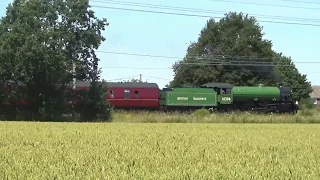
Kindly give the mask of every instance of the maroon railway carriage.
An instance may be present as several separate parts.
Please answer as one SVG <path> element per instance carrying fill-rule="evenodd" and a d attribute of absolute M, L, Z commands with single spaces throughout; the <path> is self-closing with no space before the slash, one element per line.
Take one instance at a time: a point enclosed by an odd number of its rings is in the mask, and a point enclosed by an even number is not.
<path fill-rule="evenodd" d="M 3 107 L 8 105 L 12 103 L 17 107 L 21 107 L 29 105 L 30 103 L 23 99 L 19 100 L 16 102 L 9 102 L 9 100 L 7 99 L 5 94 L 9 94 L 11 90 L 12 85 L 13 86 L 15 86 L 17 85 L 13 82 L 15 81 L 8 81 L 10 82 L 6 85 L 1 84 L 0 87 L 0 96 L 5 96 L 1 98 L 4 98 L 2 104 L 0 102 L 0 107 L 3 108 Z M 18 89 L 19 87 L 22 91 L 24 88 L 24 86 L 20 83 L 18 83 Z"/>
<path fill-rule="evenodd" d="M 84 91 L 88 91 L 90 87 L 90 82 L 80 81 L 78 81 L 77 83 L 76 81 L 75 92 L 76 90 L 75 95 L 75 99 L 76 101 L 79 100 L 81 101 L 83 98 L 80 94 L 79 91 L 86 90 Z M 67 87 L 65 93 L 67 93 L 68 92 L 70 96 L 72 93 L 73 89 L 73 85 L 71 82 Z M 70 98 L 71 99 L 67 98 L 67 104 L 71 106 L 72 104 L 72 102 L 71 95 Z"/>
<path fill-rule="evenodd" d="M 116 108 L 134 108 L 151 109 L 155 109 L 159 107 L 159 93 L 160 89 L 156 83 L 113 83 L 109 82 L 108 85 L 108 91 L 107 98 L 110 104 Z"/>
<path fill-rule="evenodd" d="M 108 82 L 108 91 L 106 99 L 109 101 L 110 105 L 116 108 L 128 108 L 133 109 L 137 108 L 148 109 L 157 109 L 159 106 L 159 93 L 160 89 L 156 83 L 116 83 Z M 90 82 L 86 82 L 78 81 L 75 86 L 76 91 L 82 90 L 88 90 L 90 87 Z M 18 102 L 19 105 L 28 105 L 29 103 L 23 100 Z M 66 91 L 72 92 L 72 84 L 67 87 Z M 77 92 L 76 92 L 77 100 L 82 100 L 81 95 Z M 71 105 L 72 104 L 72 100 L 68 99 L 66 104 Z"/>

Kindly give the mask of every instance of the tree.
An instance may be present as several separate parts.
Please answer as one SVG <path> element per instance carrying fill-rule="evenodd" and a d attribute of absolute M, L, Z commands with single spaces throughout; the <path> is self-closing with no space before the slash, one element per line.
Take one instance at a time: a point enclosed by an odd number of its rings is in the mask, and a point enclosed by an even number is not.
<path fill-rule="evenodd" d="M 176 62 L 173 66 L 173 70 L 175 74 L 173 81 L 171 81 L 168 87 L 180 86 L 186 84 L 191 84 L 196 86 L 210 82 L 226 82 L 234 85 L 247 86 L 262 84 L 274 86 L 285 81 L 285 84 L 293 88 L 294 99 L 299 99 L 307 96 L 310 91 L 311 85 L 306 81 L 306 77 L 299 74 L 293 63 L 284 57 L 280 58 L 278 54 L 272 50 L 272 42 L 263 38 L 262 28 L 254 17 L 250 17 L 241 13 L 229 12 L 217 22 L 213 19 L 208 20 L 206 25 L 201 31 L 197 42 L 192 42 L 188 48 L 187 53 L 183 60 Z M 300 83 L 300 89 L 295 88 L 299 85 L 293 83 L 295 81 Z M 293 66 L 289 68 L 282 66 L 289 64 Z"/>
<path fill-rule="evenodd" d="M 88 0 L 77 0 L 73 1 L 55 0 L 16 0 L 8 6 L 5 17 L 1 19 L 0 32 L 0 68 L 0 72 L 2 83 L 7 84 L 10 80 L 16 84 L 21 83 L 25 85 L 24 91 L 19 91 L 16 87 L 14 95 L 16 99 L 24 98 L 28 101 L 34 101 L 31 111 L 39 117 L 39 110 L 46 109 L 43 111 L 49 114 L 44 116 L 49 120 L 55 117 L 59 117 L 63 112 L 65 102 L 64 95 L 64 90 L 71 81 L 74 73 L 78 80 L 84 80 L 96 81 L 99 77 L 98 63 L 99 59 L 95 56 L 95 51 L 105 39 L 100 33 L 108 24 L 106 19 L 101 20 L 95 17 L 94 13 L 90 8 Z M 75 71 L 73 74 L 73 65 L 75 65 Z"/>
<path fill-rule="evenodd" d="M 272 45 L 270 41 L 261 39 L 263 36 L 262 29 L 256 22 L 255 18 L 244 15 L 241 13 L 229 13 L 217 23 L 213 18 L 209 20 L 206 25 L 201 31 L 198 41 L 191 43 L 187 50 L 187 54 L 183 60 L 174 64 L 173 67 L 175 75 L 174 79 L 170 85 L 173 86 L 189 83 L 196 85 L 203 84 L 209 82 L 227 82 L 236 85 L 274 84 L 277 77 L 275 75 L 272 70 L 272 66 L 266 66 L 272 63 L 273 52 L 271 48 Z"/>
<path fill-rule="evenodd" d="M 80 112 L 82 121 L 111 121 L 112 117 L 112 113 L 113 109 L 110 105 L 108 101 L 106 101 L 106 97 L 108 90 L 106 86 L 106 82 L 104 82 L 92 81 L 90 87 L 89 91 L 85 91 L 83 98 L 83 102 L 82 107 Z"/>
<path fill-rule="evenodd" d="M 283 82 L 283 86 L 287 86 L 291 88 L 292 90 L 292 99 L 295 101 L 301 101 L 301 100 L 310 98 L 310 94 L 312 93 L 312 88 L 311 83 L 307 81 L 307 79 L 306 75 L 304 75 L 300 74 L 298 70 L 295 66 L 290 57 L 283 56 L 282 53 L 275 53 L 275 60 L 279 62 L 280 66 L 275 66 L 275 70 L 279 75 L 281 78 Z"/>
<path fill-rule="evenodd" d="M 138 79 L 133 78 L 130 80 L 124 80 L 119 83 L 148 83 L 147 81 L 142 82 L 144 81 L 140 82 L 140 80 Z"/>

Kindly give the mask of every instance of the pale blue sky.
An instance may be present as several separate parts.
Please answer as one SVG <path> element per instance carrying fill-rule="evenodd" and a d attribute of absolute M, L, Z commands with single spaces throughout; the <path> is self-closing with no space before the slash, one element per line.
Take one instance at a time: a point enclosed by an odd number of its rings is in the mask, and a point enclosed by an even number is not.
<path fill-rule="evenodd" d="M 125 11 L 94 7 L 98 17 L 106 17 L 111 25 L 103 33 L 106 39 L 99 50 L 126 53 L 145 54 L 183 57 L 190 42 L 191 41 L 196 41 L 201 30 L 205 25 L 208 18 L 146 13 L 140 12 Z M 106 0 L 92 0 L 90 5 L 150 10 L 216 16 L 222 17 L 224 12 L 233 11 L 270 16 L 281 16 L 319 19 L 317 22 L 299 22 L 306 23 L 320 24 L 320 0 L 312 2 L 319 2 L 319 4 L 296 3 L 292 2 L 277 0 L 261 0 L 257 1 L 249 0 L 231 0 L 241 2 L 253 2 L 265 4 L 271 4 L 287 6 L 310 7 L 315 9 L 308 9 L 268 6 L 262 6 L 238 3 L 222 2 L 218 0 L 156 0 L 129 0 L 132 2 L 164 5 L 189 8 L 206 9 L 222 13 L 209 14 L 190 12 L 182 12 L 141 7 L 134 7 L 126 5 L 116 5 L 108 3 Z M 264 28 L 265 38 L 273 41 L 273 49 L 284 54 L 292 57 L 294 62 L 319 62 L 319 63 L 295 63 L 300 72 L 307 75 L 309 81 L 314 85 L 320 85 L 320 80 L 317 78 L 320 74 L 319 42 L 320 42 L 320 26 L 304 26 L 259 22 Z M 98 54 L 101 60 L 100 67 L 112 67 L 110 68 L 103 68 L 102 78 L 110 80 L 134 76 L 138 79 L 141 73 L 143 80 L 157 83 L 162 89 L 173 77 L 173 73 L 171 69 L 166 69 L 179 59 L 156 58 L 99 53 Z M 7 0 L 1 0 L 0 5 L 1 16 L 5 14 L 5 9 L 9 1 Z M 258 20 L 273 20 L 268 18 L 258 18 Z M 128 68 L 113 68 L 116 67 L 132 67 L 132 69 Z M 138 69 L 140 68 L 159 68 L 157 69 Z"/>

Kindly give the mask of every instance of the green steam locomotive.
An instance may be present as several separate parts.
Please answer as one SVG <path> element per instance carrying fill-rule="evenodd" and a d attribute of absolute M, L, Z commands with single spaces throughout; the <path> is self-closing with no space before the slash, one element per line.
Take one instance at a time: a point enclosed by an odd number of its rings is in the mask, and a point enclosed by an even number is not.
<path fill-rule="evenodd" d="M 233 86 L 228 83 L 208 83 L 196 88 L 165 88 L 159 91 L 159 104 L 161 109 L 171 110 L 174 109 L 190 109 L 203 108 L 225 112 L 230 111 L 251 111 L 264 112 L 287 113 L 296 113 L 299 108 L 291 99 L 291 90 L 287 87 L 273 87 L 260 85 L 258 86 Z"/>

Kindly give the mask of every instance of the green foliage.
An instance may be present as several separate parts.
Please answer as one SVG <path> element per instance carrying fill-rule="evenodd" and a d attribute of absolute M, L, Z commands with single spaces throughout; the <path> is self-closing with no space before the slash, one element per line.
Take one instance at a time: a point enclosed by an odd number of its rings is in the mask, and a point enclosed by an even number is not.
<path fill-rule="evenodd" d="M 32 120 L 34 119 L 42 121 L 61 121 L 62 117 L 63 119 L 62 115 L 68 113 L 67 108 L 66 100 L 64 96 L 64 93 L 59 93 L 58 91 L 59 95 L 53 95 L 49 97 L 48 98 L 45 102 L 44 100 L 43 103 L 39 109 L 39 115 L 35 117 L 33 116 L 27 116 L 30 114 L 27 114 L 24 116 L 25 120 Z M 24 112 L 27 113 L 29 112 Z"/>
<path fill-rule="evenodd" d="M 183 60 L 175 63 L 173 67 L 175 75 L 173 80 L 167 87 L 175 87 L 181 85 L 188 84 L 199 85 L 210 82 L 226 82 L 235 85 L 247 86 L 261 84 L 275 86 L 279 83 L 281 83 L 292 88 L 293 94 L 293 99 L 298 101 L 302 98 L 307 98 L 312 91 L 310 82 L 307 82 L 306 75 L 301 75 L 294 65 L 290 58 L 285 57 L 272 50 L 272 45 L 271 41 L 264 39 L 263 36 L 262 28 L 254 17 L 250 17 L 241 13 L 229 12 L 217 22 L 213 19 L 209 20 L 201 31 L 197 42 L 191 43 L 187 50 L 187 53 Z M 272 64 L 277 65 L 275 68 L 271 66 Z M 290 67 L 282 65 L 291 65 Z"/>
<path fill-rule="evenodd" d="M 89 91 L 85 92 L 83 95 L 83 101 L 82 108 L 80 112 L 82 121 L 111 121 L 112 119 L 112 114 L 113 110 L 110 106 L 110 105 L 106 99 L 107 88 L 103 88 L 103 83 L 99 82 L 91 82 L 90 88 Z"/>
<path fill-rule="evenodd" d="M 206 109 L 202 108 L 202 109 L 197 110 L 194 112 L 194 116 L 198 118 L 203 118 L 210 115 L 210 112 Z"/>
<path fill-rule="evenodd" d="M 314 115 L 314 111 L 310 110 L 311 109 L 303 108 L 305 109 L 300 109 L 302 110 L 298 113 L 302 116 L 313 116 Z"/>
<path fill-rule="evenodd" d="M 263 35 L 261 31 L 262 28 L 257 24 L 255 19 L 241 13 L 229 13 L 217 23 L 213 18 L 209 20 L 206 25 L 201 31 L 198 41 L 191 44 L 187 50 L 187 54 L 183 60 L 174 64 L 173 68 L 175 73 L 174 79 L 171 83 L 171 85 L 175 86 L 183 84 L 190 84 L 199 85 L 210 82 L 227 82 L 236 85 L 274 84 L 275 80 L 274 74 L 271 66 L 251 66 L 252 64 L 261 63 L 272 62 L 272 57 L 273 53 L 271 47 L 272 45 L 270 41 L 261 39 Z M 267 59 L 253 58 L 251 57 L 263 57 Z M 196 65 L 193 63 L 201 63 L 201 65 Z"/>
<path fill-rule="evenodd" d="M 298 102 L 300 109 L 314 109 L 315 107 L 315 105 L 313 103 L 311 98 L 304 98 L 302 99 L 301 99 L 299 103 Z"/>
<path fill-rule="evenodd" d="M 142 111 L 136 112 L 120 111 L 115 111 L 112 121 L 116 123 L 241 123 L 251 123 L 258 124 L 262 123 L 271 124 L 281 124 L 288 123 L 292 124 L 299 123 L 315 123 L 320 124 L 320 111 L 309 109 L 303 112 L 301 109 L 296 115 L 291 114 L 266 114 L 256 113 L 242 112 L 220 113 L 213 113 L 209 114 L 204 110 L 198 110 L 197 113 L 189 114 L 190 113 L 173 112 L 169 112 L 165 113 L 161 112 L 146 112 Z"/>
<path fill-rule="evenodd" d="M 133 78 L 130 80 L 124 80 L 118 83 L 147 83 L 149 82 L 145 81 L 140 82 L 140 80 L 138 79 Z"/>
<path fill-rule="evenodd" d="M 312 88 L 311 84 L 307 79 L 306 75 L 300 74 L 298 70 L 295 66 L 290 57 L 286 57 L 284 56 L 280 53 L 281 54 L 275 54 L 276 57 L 275 60 L 276 61 L 282 65 L 288 65 L 286 66 L 279 66 L 275 67 L 275 71 L 278 73 L 281 78 L 283 82 L 283 85 L 286 86 L 290 87 L 292 90 L 292 99 L 295 101 L 299 101 L 302 99 L 307 99 L 309 98 L 311 93 L 312 93 Z"/>
<path fill-rule="evenodd" d="M 22 98 L 32 103 L 28 110 L 31 119 L 48 120 L 59 119 L 64 112 L 66 99 L 64 91 L 74 76 L 79 80 L 90 80 L 97 79 L 100 72 L 98 69 L 98 63 L 99 59 L 95 56 L 95 51 L 105 39 L 101 33 L 108 24 L 106 19 L 99 20 L 90 8 L 88 0 L 67 1 L 59 0 L 16 0 L 7 7 L 6 16 L 1 19 L 0 26 L 0 83 L 6 85 L 13 84 L 12 89 L 6 96 L 10 100 L 14 102 Z M 18 88 L 18 84 L 23 84 L 26 88 Z M 73 74 L 73 65 L 75 65 L 75 74 Z"/>
<path fill-rule="evenodd" d="M 317 114 L 317 112 L 311 98 L 304 98 L 300 100 L 299 105 L 300 110 L 299 113 L 298 111 L 299 115 L 308 117 L 309 116 L 313 116 L 316 112 Z"/>

